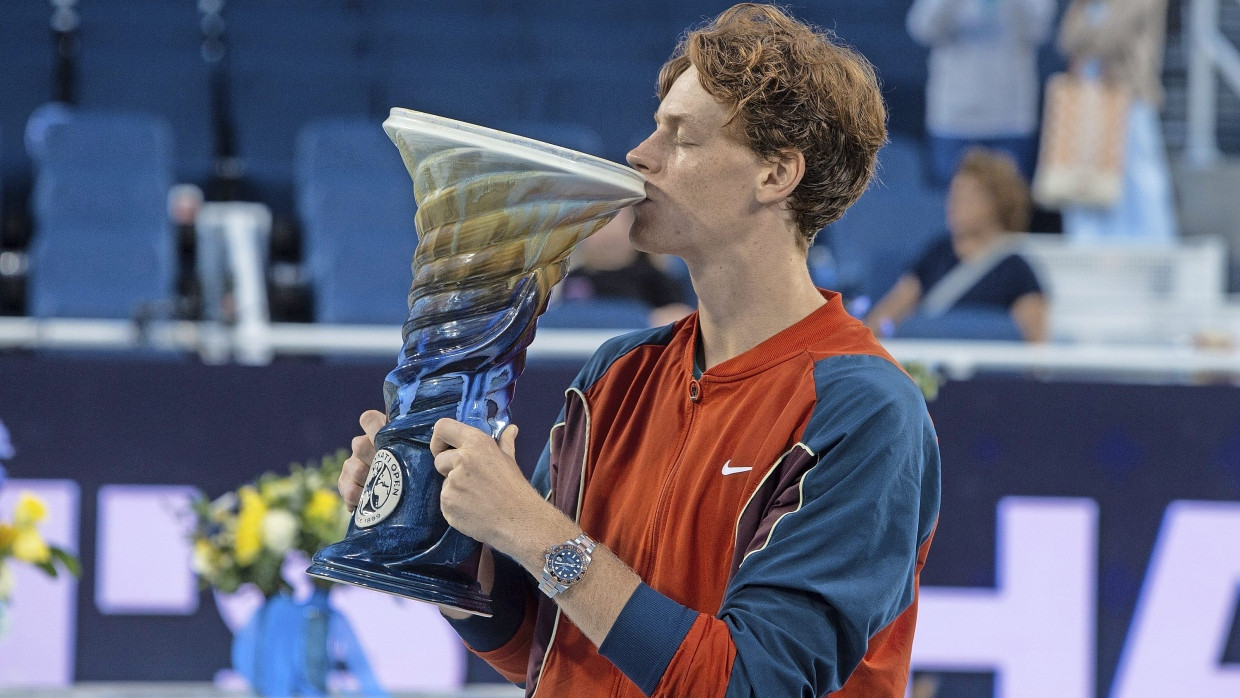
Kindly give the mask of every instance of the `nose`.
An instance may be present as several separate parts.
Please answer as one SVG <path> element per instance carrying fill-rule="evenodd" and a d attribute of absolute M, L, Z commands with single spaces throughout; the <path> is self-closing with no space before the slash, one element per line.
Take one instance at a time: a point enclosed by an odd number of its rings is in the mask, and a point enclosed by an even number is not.
<path fill-rule="evenodd" d="M 655 134 L 653 133 L 626 154 L 626 160 L 629 165 L 643 174 L 647 175 L 654 171 L 657 160 L 653 157 L 652 144 Z"/>

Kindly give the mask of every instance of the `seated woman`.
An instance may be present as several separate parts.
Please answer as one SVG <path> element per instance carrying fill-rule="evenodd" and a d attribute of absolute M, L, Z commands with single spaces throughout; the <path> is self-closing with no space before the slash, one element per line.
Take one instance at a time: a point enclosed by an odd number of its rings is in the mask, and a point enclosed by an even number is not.
<path fill-rule="evenodd" d="M 932 245 L 910 272 L 906 273 L 870 312 L 865 323 L 879 336 L 994 337 L 1005 334 L 998 325 L 1015 328 L 1010 333 L 1032 343 L 1048 339 L 1047 300 L 1033 269 L 1017 252 L 1020 231 L 1026 230 L 1030 215 L 1030 196 L 1027 184 L 1009 155 L 974 147 L 965 154 L 951 182 L 945 210 L 950 236 Z M 978 329 L 976 325 L 989 323 L 990 329 Z"/>
<path fill-rule="evenodd" d="M 685 303 L 685 293 L 678 283 L 655 265 L 650 256 L 635 249 L 628 238 L 633 221 L 632 207 L 626 207 L 619 212 L 614 219 L 581 243 L 573 253 L 570 270 L 559 289 L 559 300 L 566 303 L 599 299 L 630 300 L 643 304 L 650 309 L 647 323 L 651 326 L 658 326 L 678 320 L 692 312 L 692 307 Z"/>

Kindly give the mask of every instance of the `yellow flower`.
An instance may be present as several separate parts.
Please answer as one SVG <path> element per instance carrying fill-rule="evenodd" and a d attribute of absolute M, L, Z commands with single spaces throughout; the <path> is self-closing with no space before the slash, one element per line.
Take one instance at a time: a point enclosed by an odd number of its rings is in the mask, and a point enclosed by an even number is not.
<path fill-rule="evenodd" d="M 3 551 L 13 544 L 17 537 L 17 531 L 12 525 L 0 523 L 0 551 Z"/>
<path fill-rule="evenodd" d="M 341 499 L 336 495 L 326 490 L 316 490 L 307 504 L 305 510 L 305 516 L 309 521 L 319 523 L 334 523 L 339 516 L 341 509 Z"/>
<path fill-rule="evenodd" d="M 255 560 L 262 548 L 262 523 L 267 511 L 267 506 L 257 491 L 251 485 L 239 489 L 240 501 L 240 510 L 238 515 L 235 544 L 235 552 L 238 564 L 243 566 L 251 564 Z"/>
<path fill-rule="evenodd" d="M 19 530 L 13 545 L 13 555 L 20 560 L 35 564 L 47 562 L 50 558 L 50 549 L 37 532 L 32 528 Z"/>
<path fill-rule="evenodd" d="M 46 517 L 46 508 L 43 502 L 31 493 L 23 491 L 20 495 L 14 514 L 14 523 L 19 526 L 27 526 L 36 524 Z"/>
<path fill-rule="evenodd" d="M 256 523 L 249 525 L 240 521 L 236 537 L 235 548 L 237 562 L 243 566 L 251 564 L 261 550 L 262 544 L 260 524 Z"/>

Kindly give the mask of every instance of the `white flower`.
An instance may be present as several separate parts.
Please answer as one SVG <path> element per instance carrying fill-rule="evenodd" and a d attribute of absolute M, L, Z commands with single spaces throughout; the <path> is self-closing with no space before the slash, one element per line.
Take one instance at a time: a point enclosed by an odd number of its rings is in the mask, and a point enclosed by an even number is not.
<path fill-rule="evenodd" d="M 0 602 L 7 601 L 11 596 L 15 583 L 15 576 L 8 565 L 0 561 Z"/>
<path fill-rule="evenodd" d="M 216 572 L 212 564 L 212 549 L 209 543 L 204 540 L 198 540 L 193 547 L 191 562 L 191 569 L 197 574 L 201 576 L 211 576 Z"/>
<path fill-rule="evenodd" d="M 265 547 L 281 555 L 291 548 L 297 537 L 299 528 L 297 518 L 290 512 L 280 509 L 275 509 L 267 512 L 262 521 L 262 536 Z"/>

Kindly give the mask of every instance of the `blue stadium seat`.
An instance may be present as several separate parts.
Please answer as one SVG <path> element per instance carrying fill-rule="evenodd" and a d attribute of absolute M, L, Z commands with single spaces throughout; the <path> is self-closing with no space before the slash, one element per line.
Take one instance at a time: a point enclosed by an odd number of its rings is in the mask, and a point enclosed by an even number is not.
<path fill-rule="evenodd" d="M 147 176 L 106 180 L 88 175 L 84 176 L 71 172 L 44 171 L 39 174 L 33 191 L 31 208 L 41 234 L 49 228 L 55 231 L 62 227 L 71 228 L 88 221 L 94 228 L 113 230 L 112 237 L 126 239 L 138 235 L 151 236 L 152 231 L 162 231 L 167 219 L 166 198 L 169 185 L 167 179 Z"/>
<path fill-rule="evenodd" d="M 114 230 L 83 228 L 41 230 L 30 250 L 30 269 L 28 277 L 28 313 L 35 317 L 110 318 L 130 319 L 140 314 L 167 315 L 171 310 L 171 298 L 175 282 L 175 260 L 170 246 L 139 239 L 123 240 L 111 235 Z"/>
<path fill-rule="evenodd" d="M 403 321 L 407 312 L 406 299 L 412 279 L 411 264 L 417 240 L 414 218 L 416 211 L 411 182 L 397 150 L 375 119 L 328 119 L 308 125 L 297 137 L 297 209 L 302 221 L 303 258 L 313 287 L 315 319 L 323 323 L 394 323 Z"/>
<path fill-rule="evenodd" d="M 306 186 L 315 181 L 363 178 L 368 181 L 379 179 L 409 183 L 409 178 L 398 149 L 382 128 L 382 120 L 378 118 L 347 118 L 343 117 L 319 120 L 306 125 L 298 136 L 295 154 L 295 183 L 299 192 L 304 192 Z"/>
<path fill-rule="evenodd" d="M 126 178 L 151 176 L 170 181 L 173 175 L 173 148 L 172 127 L 166 119 L 146 112 L 81 109 L 71 111 L 67 120 L 51 125 L 45 135 L 39 161 L 34 164 L 39 172 L 73 173 L 84 172 L 114 172 L 123 174 Z"/>
<path fill-rule="evenodd" d="M 364 246 L 374 241 L 387 242 L 400 239 L 402 252 L 408 250 L 410 259 L 417 239 L 414 217 L 416 211 L 411 182 L 387 179 L 352 181 L 341 180 L 312 182 L 300 196 L 299 210 L 303 211 L 303 255 L 312 273 L 331 272 L 331 256 L 342 247 Z M 321 262 L 325 267 L 315 266 Z"/>
<path fill-rule="evenodd" d="M 262 52 L 277 55 L 317 53 L 339 60 L 348 60 L 363 48 L 359 42 L 365 29 L 365 5 L 357 0 L 297 0 L 296 4 L 284 0 L 229 0 L 223 7 L 229 44 L 243 54 Z"/>
<path fill-rule="evenodd" d="M 211 116 L 210 67 L 201 56 L 201 14 L 193 2 L 148 2 L 144 0 L 111 0 L 105 3 L 78 2 L 82 15 L 77 66 L 78 103 L 82 108 L 139 110 L 160 115 L 172 124 L 177 156 L 174 166 L 179 181 L 204 182 L 212 175 L 214 163 L 214 144 Z"/>
<path fill-rule="evenodd" d="M 928 245 L 945 231 L 945 192 L 924 184 L 922 158 L 919 143 L 895 136 L 890 143 L 880 151 L 876 178 L 864 195 L 846 213 L 843 218 L 825 230 L 816 244 L 828 244 L 836 263 L 839 290 L 851 297 L 866 296 L 876 303 L 915 262 Z"/>
<path fill-rule="evenodd" d="M 517 120 L 499 125 L 501 130 L 596 156 L 603 156 L 605 151 L 604 139 L 593 129 L 581 124 L 526 120 Z"/>
<path fill-rule="evenodd" d="M 546 86 L 525 67 L 495 62 L 465 62 L 432 57 L 410 55 L 397 57 L 385 66 L 382 79 L 386 104 L 390 107 L 402 107 L 490 127 L 540 115 Z"/>
<path fill-rule="evenodd" d="M 334 323 L 392 323 L 404 320 L 404 305 L 412 279 L 411 265 L 418 238 L 413 218 L 415 212 L 411 184 L 386 182 L 335 186 L 328 184 L 315 186 L 304 209 L 310 214 L 303 221 L 303 256 L 312 286 L 316 321 Z"/>
<path fill-rule="evenodd" d="M 401 324 L 408 316 L 407 299 L 412 280 L 411 266 L 413 246 L 406 244 L 409 240 L 371 238 L 354 244 L 340 247 L 330 260 L 330 272 L 317 274 L 314 279 L 314 314 L 316 322 L 346 324 Z M 318 264 L 321 273 L 325 264 Z"/>
<path fill-rule="evenodd" d="M 377 58 L 385 64 L 410 58 L 448 63 L 488 63 L 498 67 L 527 61 L 529 57 L 529 34 L 524 24 L 527 7 L 475 1 L 431 4 L 398 0 L 371 0 Z"/>
<path fill-rule="evenodd" d="M 1022 336 L 1018 327 L 1008 313 L 1001 310 L 964 309 L 955 309 L 936 317 L 916 315 L 908 319 L 897 328 L 896 336 L 903 339 L 952 340 L 985 340 L 1020 341 Z"/>
<path fill-rule="evenodd" d="M 564 302 L 550 308 L 538 321 L 538 326 L 544 328 L 583 329 L 639 329 L 649 326 L 651 307 L 639 301 L 624 299 L 597 299 Z"/>
<path fill-rule="evenodd" d="M 24 127 L 29 116 L 37 107 L 53 98 L 53 54 L 50 27 L 52 8 L 47 2 L 8 2 L 3 7 L 3 18 L 0 22 L 0 88 L 0 128 L 3 139 L 0 144 L 0 180 L 10 183 L 29 180 L 30 167 L 23 145 Z"/>
<path fill-rule="evenodd" d="M 630 142 L 635 134 L 645 129 L 645 135 L 649 134 L 658 102 L 656 94 L 656 78 L 659 65 L 649 64 L 644 66 L 624 65 L 621 69 L 575 70 L 569 64 L 544 73 L 542 79 L 548 82 L 546 120 L 583 123 L 595 128 L 604 138 L 606 150 L 603 155 L 611 160 L 623 162 L 626 153 L 635 144 Z"/>
<path fill-rule="evenodd" d="M 172 183 L 172 129 L 165 120 L 143 113 L 100 112 L 74 111 L 69 120 L 49 126 L 37 164 L 32 209 L 37 230 L 30 249 L 29 312 L 38 317 L 96 317 L 129 318 L 153 305 L 170 312 L 176 273 L 175 243 L 166 211 L 167 192 Z"/>

